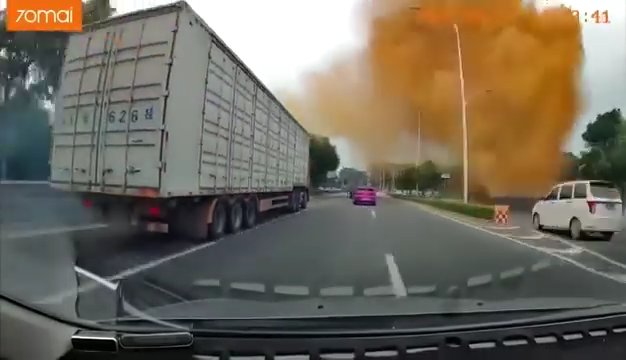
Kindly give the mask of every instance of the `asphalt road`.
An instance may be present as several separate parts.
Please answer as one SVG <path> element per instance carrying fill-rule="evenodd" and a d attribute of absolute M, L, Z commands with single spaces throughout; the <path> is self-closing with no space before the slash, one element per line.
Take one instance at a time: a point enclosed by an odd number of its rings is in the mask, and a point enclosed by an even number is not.
<path fill-rule="evenodd" d="M 200 244 L 165 234 L 133 235 L 91 224 L 83 228 L 61 223 L 54 226 L 23 228 L 2 233 L 0 244 L 0 289 L 19 298 L 49 306 L 62 304 L 77 285 L 81 288 L 79 311 L 81 317 L 100 318 L 114 314 L 113 290 L 122 280 L 128 301 L 142 309 L 167 303 L 219 297 L 260 299 L 269 301 L 310 297 L 359 297 L 382 296 L 398 302 L 405 297 L 469 298 L 491 301 L 536 297 L 595 297 L 603 300 L 622 301 L 626 298 L 626 240 L 623 233 L 609 243 L 592 241 L 573 243 L 554 234 L 537 234 L 525 226 L 503 228 L 435 212 L 403 200 L 381 198 L 377 206 L 355 206 L 342 194 L 315 197 L 305 211 L 295 214 L 270 216 L 258 227 L 213 242 Z"/>

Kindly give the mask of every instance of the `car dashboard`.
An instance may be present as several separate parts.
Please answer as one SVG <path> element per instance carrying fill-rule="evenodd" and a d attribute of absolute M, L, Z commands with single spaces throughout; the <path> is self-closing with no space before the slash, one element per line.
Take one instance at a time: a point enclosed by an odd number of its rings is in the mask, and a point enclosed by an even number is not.
<path fill-rule="evenodd" d="M 211 331 L 207 330 L 148 333 L 116 331 L 101 331 L 65 323 L 2 298 L 0 302 L 2 317 L 0 324 L 0 355 L 2 359 L 197 359 L 220 360 L 321 360 L 364 359 L 553 359 L 626 359 L 626 314 L 574 319 L 521 326 L 487 326 L 431 331 L 414 330 L 321 332 L 301 331 L 288 332 L 266 331 L 252 333 L 244 331 Z"/>

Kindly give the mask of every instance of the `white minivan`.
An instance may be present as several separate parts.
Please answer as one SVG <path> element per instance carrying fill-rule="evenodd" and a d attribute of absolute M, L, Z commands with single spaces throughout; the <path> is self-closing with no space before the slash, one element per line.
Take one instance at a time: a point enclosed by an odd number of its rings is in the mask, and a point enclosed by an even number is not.
<path fill-rule="evenodd" d="M 535 204 L 532 211 L 532 219 L 535 229 L 540 230 L 544 228 L 556 230 L 568 230 L 572 239 L 578 240 L 587 233 L 601 233 L 605 240 L 610 240 L 615 233 L 622 230 L 623 224 L 622 200 L 618 188 L 613 184 L 606 181 L 582 180 L 561 183 L 553 187 L 549 194 Z"/>

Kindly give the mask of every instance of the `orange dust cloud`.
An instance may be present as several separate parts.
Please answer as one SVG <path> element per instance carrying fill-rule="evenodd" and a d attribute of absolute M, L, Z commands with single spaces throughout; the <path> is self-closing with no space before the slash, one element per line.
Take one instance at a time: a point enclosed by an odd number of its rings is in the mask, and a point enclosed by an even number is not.
<path fill-rule="evenodd" d="M 325 69 L 305 76 L 303 92 L 288 94 L 283 98 L 290 109 L 311 131 L 348 139 L 369 162 L 395 161 L 399 137 L 416 134 L 420 122 L 422 139 L 441 145 L 454 154 L 458 164 L 462 158 L 461 98 L 457 41 L 453 24 L 458 24 L 464 74 L 468 124 L 470 184 L 486 188 L 490 195 L 533 195 L 544 192 L 560 175 L 563 144 L 567 141 L 580 108 L 579 82 L 583 56 L 580 24 L 567 9 L 559 8 L 540 11 L 517 0 L 363 0 L 358 15 L 368 40 L 364 48 L 342 57 Z M 405 148 L 407 154 L 415 154 L 415 145 Z"/>

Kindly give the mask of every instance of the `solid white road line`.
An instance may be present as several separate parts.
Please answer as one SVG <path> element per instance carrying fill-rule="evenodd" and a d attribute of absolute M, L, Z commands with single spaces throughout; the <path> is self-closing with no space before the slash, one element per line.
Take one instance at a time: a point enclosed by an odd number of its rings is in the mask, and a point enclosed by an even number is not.
<path fill-rule="evenodd" d="M 183 251 L 166 256 L 162 258 L 151 261 L 123 271 L 110 277 L 109 279 L 115 280 L 124 278 L 155 267 L 170 261 L 190 254 L 203 249 L 222 243 L 223 242 L 211 242 L 205 243 L 191 247 Z M 289 219 L 297 215 L 297 213 L 285 215 L 260 224 L 253 228 L 245 230 L 233 235 L 228 235 L 227 238 L 232 238 L 269 225 L 276 222 Z M 303 209 L 300 213 L 307 211 L 309 209 Z"/>
<path fill-rule="evenodd" d="M 180 252 L 172 254 L 168 256 L 148 262 L 143 264 L 123 271 L 117 274 L 110 277 L 109 280 L 118 280 L 152 268 L 164 263 L 189 254 L 193 253 L 202 249 L 207 248 L 216 244 L 216 242 L 208 242 L 210 243 L 205 243 L 192 247 Z"/>
<path fill-rule="evenodd" d="M 50 228 L 37 230 L 32 230 L 9 232 L 3 234 L 0 238 L 7 239 L 17 239 L 33 237 L 45 235 L 53 235 L 78 231 L 89 230 L 109 227 L 107 224 L 87 224 L 89 225 L 71 226 L 54 228 Z"/>
<path fill-rule="evenodd" d="M 422 205 L 414 204 L 419 208 L 429 213 L 466 226 L 485 233 L 508 240 L 525 247 L 530 248 L 543 253 L 557 258 L 573 265 L 581 269 L 604 278 L 615 281 L 623 285 L 626 284 L 626 278 L 618 277 L 614 276 L 614 275 L 599 271 L 561 254 L 539 247 L 530 244 L 514 238 L 485 228 L 477 225 L 471 224 L 453 217 L 432 210 L 427 207 Z M 571 246 L 574 244 L 568 244 Z"/>
<path fill-rule="evenodd" d="M 403 281 L 398 267 L 392 254 L 385 254 L 385 258 L 390 278 L 392 288 L 395 296 L 398 297 L 407 297 L 407 290 L 405 285 Z"/>
<path fill-rule="evenodd" d="M 91 279 L 97 282 L 107 288 L 114 291 L 117 290 L 118 283 L 114 283 L 91 272 L 87 270 L 77 266 L 74 266 L 74 270 L 78 273 Z"/>
<path fill-rule="evenodd" d="M 155 267 L 180 257 L 184 256 L 220 243 L 210 242 L 191 247 L 183 251 L 158 259 L 127 269 L 105 279 L 107 281 L 116 281 L 124 278 Z M 77 292 L 83 292 L 92 290 L 95 286 L 90 285 L 66 291 L 47 297 L 39 303 L 44 303 L 57 302 L 61 301 L 67 297 L 73 296 Z M 268 221 L 258 225 L 254 228 L 243 231 L 236 234 L 228 236 L 229 238 L 234 237 L 281 220 L 285 220 L 297 214 L 291 214 Z M 309 209 L 304 209 L 301 213 L 308 210 Z"/>

